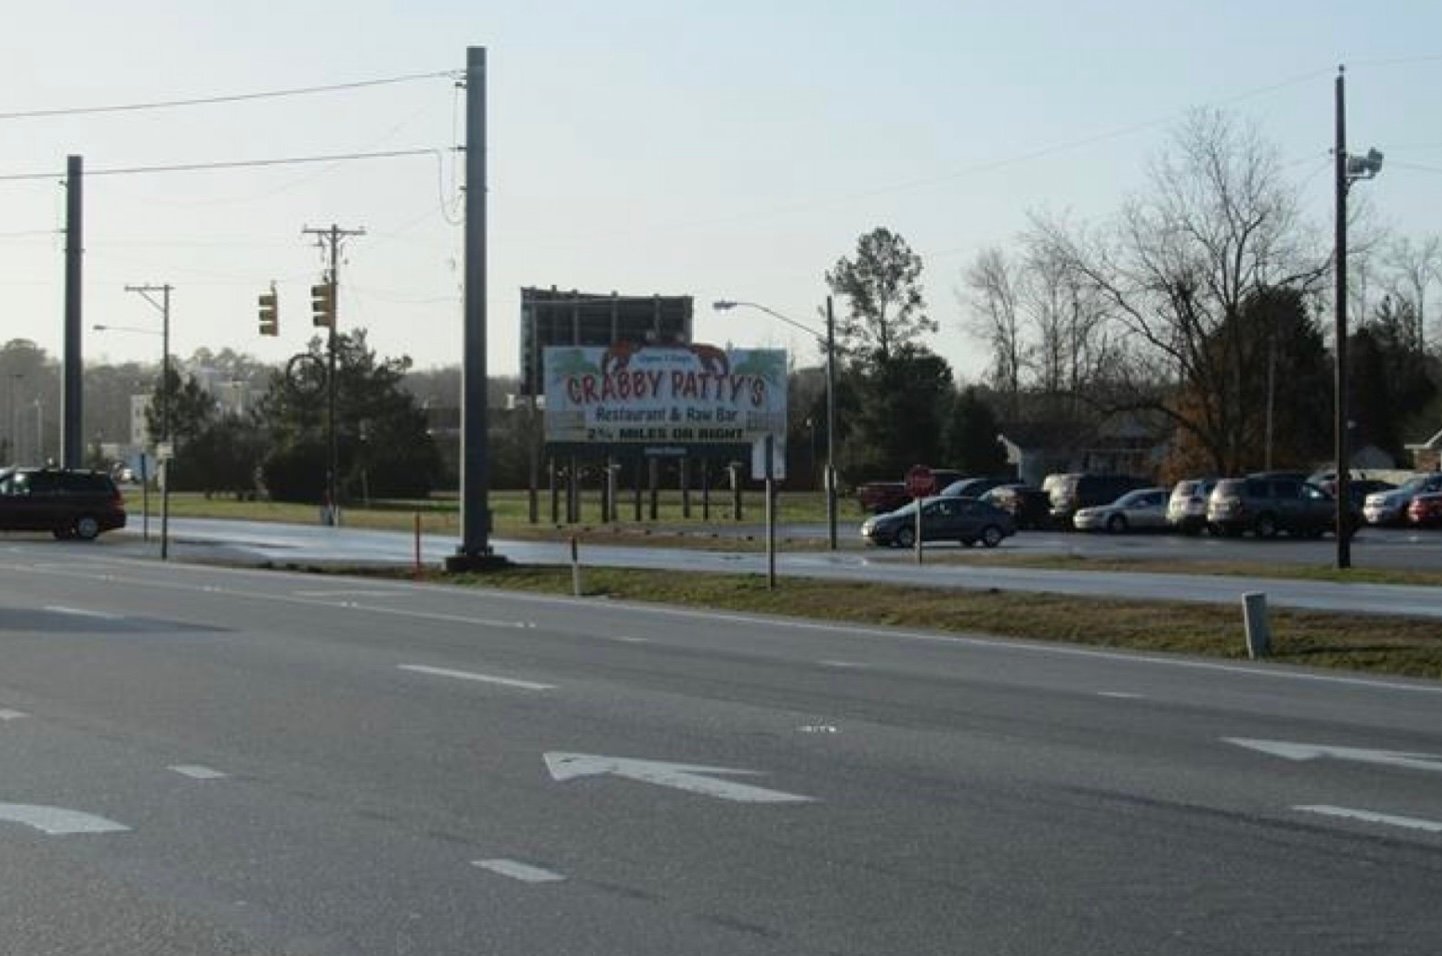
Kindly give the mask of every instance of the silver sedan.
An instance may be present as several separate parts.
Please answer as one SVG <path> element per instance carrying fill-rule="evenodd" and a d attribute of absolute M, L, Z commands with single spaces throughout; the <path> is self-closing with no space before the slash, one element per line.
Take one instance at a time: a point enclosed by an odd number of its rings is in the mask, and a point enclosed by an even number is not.
<path fill-rule="evenodd" d="M 1170 491 L 1164 488 L 1144 488 L 1128 492 L 1109 505 L 1084 508 L 1075 513 L 1073 523 L 1076 529 L 1084 531 L 1104 530 L 1114 533 L 1145 529 L 1150 530 L 1167 528 L 1166 514 Z"/>

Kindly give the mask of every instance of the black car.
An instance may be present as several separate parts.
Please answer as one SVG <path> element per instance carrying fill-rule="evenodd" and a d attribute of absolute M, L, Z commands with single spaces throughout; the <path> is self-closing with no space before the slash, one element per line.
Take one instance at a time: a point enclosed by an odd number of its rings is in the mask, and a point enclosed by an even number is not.
<path fill-rule="evenodd" d="M 127 520 L 121 493 L 109 475 L 103 472 L 48 468 L 19 468 L 0 471 L 0 531 L 49 531 L 57 538 L 93 539 L 102 532 L 124 527 Z"/>
<path fill-rule="evenodd" d="M 939 495 L 951 497 L 955 496 L 964 497 L 980 498 L 991 489 L 1009 483 L 1016 483 L 1014 478 L 991 476 L 993 477 L 974 477 L 960 478 L 943 485 L 938 482 Z"/>
<path fill-rule="evenodd" d="M 1021 484 L 1007 484 L 995 487 L 980 496 L 981 500 L 992 504 L 1011 514 L 1018 530 L 1051 528 L 1050 509 L 1050 499 L 1047 492 L 1037 487 Z"/>
<path fill-rule="evenodd" d="M 972 498 L 938 496 L 921 501 L 922 541 L 946 540 L 957 541 L 969 547 L 979 541 L 987 547 L 995 547 L 1006 537 L 1015 533 L 1015 524 L 1010 514 L 991 504 Z M 869 544 L 912 548 L 916 541 L 917 501 L 889 513 L 868 519 L 861 527 L 862 538 Z"/>

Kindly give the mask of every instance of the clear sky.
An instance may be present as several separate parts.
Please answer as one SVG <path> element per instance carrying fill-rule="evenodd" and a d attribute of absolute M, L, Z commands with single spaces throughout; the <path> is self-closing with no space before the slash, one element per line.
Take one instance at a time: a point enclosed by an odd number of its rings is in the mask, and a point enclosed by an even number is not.
<path fill-rule="evenodd" d="M 984 349 L 961 332 L 960 271 L 981 246 L 1009 243 L 1033 208 L 1101 220 L 1144 184 L 1147 163 L 1188 108 L 1220 105 L 1263 125 L 1321 229 L 1331 224 L 1332 83 L 1337 63 L 1348 63 L 1349 145 L 1388 154 L 1382 177 L 1360 187 L 1381 222 L 1414 237 L 1442 230 L 1442 3 L 1123 0 L 1108 3 L 822 0 L 455 2 L 448 0 L 315 0 L 292 4 L 59 0 L 7 8 L 0 71 L 0 176 L 55 171 L 54 178 L 0 182 L 1 338 L 29 337 L 59 355 L 63 312 L 63 171 L 67 154 L 83 154 L 88 170 L 428 148 L 436 155 L 322 165 L 91 177 L 86 180 L 85 345 L 88 360 L 153 359 L 160 342 L 139 332 L 90 332 L 92 323 L 156 328 L 156 314 L 125 284 L 172 283 L 174 351 L 231 348 L 276 362 L 301 349 L 311 333 L 308 292 L 323 263 L 301 228 L 337 225 L 369 231 L 348 243 L 342 273 L 342 326 L 364 325 L 382 355 L 410 354 L 421 368 L 460 361 L 460 230 L 456 220 L 464 98 L 445 77 L 332 93 L 187 108 L 23 119 L 9 114 L 239 94 L 461 70 L 467 45 L 486 46 L 489 60 L 490 366 L 494 374 L 517 370 L 520 286 L 695 296 L 698 340 L 793 348 L 804 365 L 816 355 L 806 337 L 759 313 L 712 313 L 714 298 L 749 299 L 809 323 L 826 292 L 822 273 L 866 231 L 882 224 L 902 234 L 923 258 L 926 299 L 943 332 L 931 343 L 968 379 L 981 373 Z M 256 296 L 274 279 L 281 293 L 281 337 L 257 336 Z"/>

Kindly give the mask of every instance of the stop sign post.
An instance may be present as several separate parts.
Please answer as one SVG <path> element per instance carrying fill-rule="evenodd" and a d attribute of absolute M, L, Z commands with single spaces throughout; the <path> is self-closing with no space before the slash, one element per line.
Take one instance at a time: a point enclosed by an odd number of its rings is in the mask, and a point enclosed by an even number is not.
<path fill-rule="evenodd" d="M 933 494 L 936 489 L 935 475 L 928 466 L 919 464 L 911 467 L 907 472 L 905 479 L 906 491 L 914 500 L 916 506 L 915 521 L 915 539 L 914 543 L 917 563 L 921 564 L 923 560 L 922 507 L 922 499 Z"/>

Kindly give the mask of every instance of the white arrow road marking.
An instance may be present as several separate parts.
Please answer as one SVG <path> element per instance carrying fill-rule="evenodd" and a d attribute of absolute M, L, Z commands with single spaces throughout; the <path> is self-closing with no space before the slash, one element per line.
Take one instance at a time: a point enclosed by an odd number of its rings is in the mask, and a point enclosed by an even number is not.
<path fill-rule="evenodd" d="M 554 689 L 555 685 L 527 681 L 463 671 L 420 665 L 396 665 L 402 670 L 434 676 L 440 676 L 471 681 L 487 683 L 527 690 L 540 691 Z"/>
<path fill-rule="evenodd" d="M 82 833 L 100 833 L 129 831 L 128 827 L 102 817 L 82 812 L 51 806 L 0 803 L 0 821 L 23 824 L 50 835 L 64 835 Z"/>
<path fill-rule="evenodd" d="M 717 780 L 701 774 L 755 774 L 755 771 L 563 752 L 544 753 L 544 759 L 553 780 L 565 781 L 580 777 L 608 774 L 731 801 L 749 803 L 780 803 L 813 802 L 812 798 L 725 780 Z"/>
<path fill-rule="evenodd" d="M 29 716 L 24 712 L 8 709 L 0 709 L 0 721 L 9 721 L 23 718 Z"/>
<path fill-rule="evenodd" d="M 1435 833 L 1442 833 L 1442 822 L 1410 817 L 1385 814 L 1371 811 L 1324 805 L 1294 806 L 1295 811 L 1312 813 L 1425 831 Z"/>
<path fill-rule="evenodd" d="M 544 883 L 565 881 L 566 876 L 541 868 L 511 860 L 498 858 L 494 859 L 472 861 L 472 865 L 510 878 L 529 883 Z"/>
<path fill-rule="evenodd" d="M 1442 756 L 1403 752 L 1241 738 L 1221 738 L 1226 742 L 1271 755 L 1295 761 L 1304 761 L 1323 758 L 1329 758 L 1442 773 Z"/>
<path fill-rule="evenodd" d="M 226 773 L 199 765 L 175 765 L 167 768 L 174 772 L 193 779 L 202 780 L 222 779 L 228 777 Z"/>

